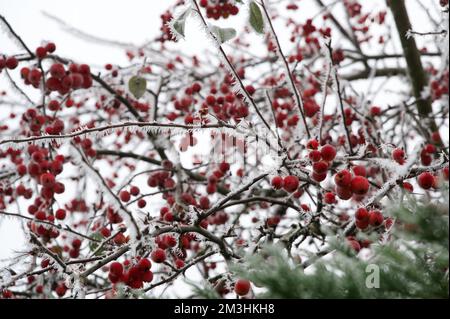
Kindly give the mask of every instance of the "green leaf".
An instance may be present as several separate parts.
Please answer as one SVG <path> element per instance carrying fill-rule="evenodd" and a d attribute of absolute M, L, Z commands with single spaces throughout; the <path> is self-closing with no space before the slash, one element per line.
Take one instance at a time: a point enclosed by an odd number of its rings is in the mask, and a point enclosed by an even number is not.
<path fill-rule="evenodd" d="M 136 75 L 136 76 L 131 77 L 128 83 L 129 90 L 134 96 L 137 99 L 141 98 L 144 94 L 146 90 L 147 82 L 145 78 Z"/>
<path fill-rule="evenodd" d="M 216 26 L 212 26 L 211 29 L 211 30 L 221 44 L 235 37 L 236 35 L 236 30 L 232 28 L 221 28 Z"/>
<path fill-rule="evenodd" d="M 264 22 L 260 7 L 253 1 L 251 1 L 249 6 L 249 10 L 250 14 L 249 19 L 250 24 L 255 31 L 256 32 L 262 34 L 264 33 Z"/>

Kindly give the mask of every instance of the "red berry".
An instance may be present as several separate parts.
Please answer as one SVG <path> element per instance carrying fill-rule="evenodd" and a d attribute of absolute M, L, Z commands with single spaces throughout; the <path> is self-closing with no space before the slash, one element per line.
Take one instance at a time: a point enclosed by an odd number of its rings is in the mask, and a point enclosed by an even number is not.
<path fill-rule="evenodd" d="M 146 258 L 141 258 L 143 259 L 140 259 L 137 266 L 142 271 L 147 271 L 151 268 L 151 264 L 150 260 Z"/>
<path fill-rule="evenodd" d="M 316 162 L 320 161 L 321 157 L 321 155 L 320 151 L 316 150 L 312 150 L 309 154 L 309 158 L 312 162 Z"/>
<path fill-rule="evenodd" d="M 46 188 L 52 188 L 55 184 L 55 178 L 53 174 L 49 173 L 45 173 L 41 175 L 40 178 L 41 185 Z"/>
<path fill-rule="evenodd" d="M 401 165 L 405 163 L 405 153 L 403 149 L 397 148 L 392 151 L 392 158 Z"/>
<path fill-rule="evenodd" d="M 323 146 L 320 151 L 321 153 L 322 159 L 326 161 L 333 161 L 336 155 L 336 151 L 335 147 L 329 144 L 327 144 Z"/>
<path fill-rule="evenodd" d="M 440 136 L 439 132 L 434 132 L 432 133 L 431 134 L 431 138 L 433 141 L 433 142 L 437 143 L 441 143 L 442 141 L 441 134 Z"/>
<path fill-rule="evenodd" d="M 111 236 L 111 232 L 108 228 L 104 227 L 103 226 L 100 230 L 100 234 L 105 238 L 107 238 Z"/>
<path fill-rule="evenodd" d="M 138 207 L 141 208 L 141 209 L 145 207 L 147 203 L 146 203 L 145 199 L 139 199 L 137 205 L 138 203 Z"/>
<path fill-rule="evenodd" d="M 170 235 L 166 235 L 165 237 L 164 235 L 163 242 L 169 247 L 175 247 L 177 245 L 177 241 L 175 237 Z"/>
<path fill-rule="evenodd" d="M 424 149 L 425 151 L 426 152 L 430 154 L 432 154 L 436 152 L 436 147 L 432 144 L 427 144 Z"/>
<path fill-rule="evenodd" d="M 123 265 L 119 262 L 114 262 L 110 264 L 110 268 L 109 269 L 111 273 L 117 276 L 121 276 L 123 272 Z"/>
<path fill-rule="evenodd" d="M 356 227 L 362 230 L 366 229 L 367 228 L 369 224 L 369 220 L 367 219 L 363 220 L 356 220 L 355 223 Z"/>
<path fill-rule="evenodd" d="M 61 89 L 61 81 L 58 79 L 54 77 L 49 77 L 46 82 L 45 84 L 47 89 L 50 91 L 57 91 Z"/>
<path fill-rule="evenodd" d="M 149 270 L 147 271 L 143 274 L 142 279 L 143 281 L 148 283 L 152 281 L 153 279 L 153 273 Z"/>
<path fill-rule="evenodd" d="M 18 60 L 14 57 L 9 57 L 8 59 L 7 57 L 5 64 L 7 68 L 13 70 L 11 69 L 15 69 L 18 65 Z"/>
<path fill-rule="evenodd" d="M 340 187 L 349 187 L 352 181 L 352 174 L 347 170 L 342 170 L 336 174 L 334 180 L 336 185 Z"/>
<path fill-rule="evenodd" d="M 85 64 L 81 64 L 80 66 L 79 64 L 78 72 L 84 75 L 89 75 L 90 73 L 90 69 L 89 65 Z"/>
<path fill-rule="evenodd" d="M 351 189 L 348 187 L 341 187 L 337 186 L 336 189 L 336 193 L 340 199 L 345 200 L 347 200 L 351 198 L 353 194 Z"/>
<path fill-rule="evenodd" d="M 312 179 L 314 179 L 316 181 L 320 183 L 321 182 L 325 180 L 327 176 L 327 172 L 321 173 L 321 174 L 314 172 L 311 175 Z"/>
<path fill-rule="evenodd" d="M 430 156 L 425 153 L 426 154 L 421 154 L 421 161 L 422 165 L 427 166 L 429 166 L 430 165 L 432 161 L 432 157 Z"/>
<path fill-rule="evenodd" d="M 70 75 L 72 82 L 72 88 L 75 89 L 81 88 L 82 85 L 84 80 L 82 75 L 78 73 L 72 73 Z"/>
<path fill-rule="evenodd" d="M 367 173 L 366 168 L 364 166 L 358 165 L 353 167 L 353 171 L 354 175 L 359 176 L 361 176 L 366 177 Z"/>
<path fill-rule="evenodd" d="M 272 178 L 271 184 L 274 189 L 280 189 L 284 186 L 284 182 L 282 177 L 278 176 L 276 176 Z"/>
<path fill-rule="evenodd" d="M 51 100 L 48 105 L 48 108 L 52 111 L 58 111 L 60 108 L 60 103 L 56 100 Z"/>
<path fill-rule="evenodd" d="M 356 219 L 361 221 L 368 220 L 369 216 L 369 215 L 368 211 L 364 208 L 359 208 L 355 213 L 355 217 Z"/>
<path fill-rule="evenodd" d="M 65 187 L 63 183 L 57 182 L 56 182 L 53 189 L 56 194 L 60 194 L 64 193 L 65 189 Z"/>
<path fill-rule="evenodd" d="M 64 220 L 66 216 L 66 211 L 63 209 L 58 209 L 55 213 L 55 217 L 60 220 Z"/>
<path fill-rule="evenodd" d="M 41 211 L 39 211 L 35 213 L 35 218 L 39 220 L 45 220 L 46 218 L 46 216 L 45 212 Z"/>
<path fill-rule="evenodd" d="M 363 195 L 367 193 L 369 189 L 369 184 L 368 179 L 362 176 L 356 176 L 352 179 L 351 184 L 351 188 L 352 192 L 358 195 Z"/>
<path fill-rule="evenodd" d="M 426 190 L 431 188 L 433 185 L 434 181 L 434 177 L 431 173 L 427 172 L 424 172 L 419 175 L 418 180 L 417 180 L 420 187 Z"/>
<path fill-rule="evenodd" d="M 299 186 L 299 181 L 297 177 L 292 175 L 291 175 L 284 177 L 284 189 L 288 192 L 292 193 L 292 192 L 296 191 Z"/>
<path fill-rule="evenodd" d="M 50 72 L 51 76 L 56 78 L 60 79 L 64 77 L 66 73 L 65 69 L 63 65 L 59 63 L 54 63 L 50 68 Z"/>
<path fill-rule="evenodd" d="M 361 247 L 359 243 L 355 240 L 349 240 L 348 242 L 352 249 L 356 251 L 357 252 L 359 252 L 361 249 Z"/>
<path fill-rule="evenodd" d="M 110 272 L 108 275 L 108 279 L 114 284 L 119 282 L 120 281 L 122 276 L 118 275 L 113 274 L 115 273 Z"/>
<path fill-rule="evenodd" d="M 379 211 L 370 211 L 369 214 L 369 223 L 370 225 L 375 227 L 380 226 L 383 222 L 384 219 L 382 213 Z"/>
<path fill-rule="evenodd" d="M 61 85 L 63 89 L 68 90 L 72 88 L 73 86 L 73 80 L 71 76 L 64 76 L 61 81 Z"/>
<path fill-rule="evenodd" d="M 72 242 L 72 247 L 76 249 L 79 249 L 81 246 L 81 240 L 79 239 L 74 239 Z"/>
<path fill-rule="evenodd" d="M 381 108 L 377 106 L 372 106 L 370 110 L 371 115 L 375 117 L 376 116 L 382 115 L 381 114 Z"/>
<path fill-rule="evenodd" d="M 402 188 L 411 193 L 411 191 L 412 193 L 414 189 L 412 184 L 408 182 L 403 182 L 402 184 Z"/>
<path fill-rule="evenodd" d="M 255 89 L 252 85 L 247 85 L 245 88 L 246 90 L 249 94 L 251 97 L 255 92 L 256 90 Z"/>
<path fill-rule="evenodd" d="M 199 201 L 200 208 L 204 209 L 208 209 L 210 206 L 210 202 L 208 197 L 204 196 L 202 196 Z"/>
<path fill-rule="evenodd" d="M 223 171 L 221 172 L 226 173 L 230 168 L 230 164 L 226 162 L 221 162 L 223 163 L 220 163 L 219 167 L 220 171 Z"/>
<path fill-rule="evenodd" d="M 29 73 L 28 78 L 27 78 L 29 82 L 30 82 L 37 85 L 39 82 L 42 76 L 42 74 L 40 70 L 36 69 L 32 69 Z"/>
<path fill-rule="evenodd" d="M 184 261 L 180 259 L 176 259 L 175 262 L 175 267 L 178 269 L 180 269 L 184 267 L 185 265 Z"/>
<path fill-rule="evenodd" d="M 332 204 L 336 203 L 336 201 L 335 194 L 331 192 L 326 192 L 324 195 L 324 202 L 327 204 Z"/>
<path fill-rule="evenodd" d="M 235 284 L 234 289 L 235 293 L 240 296 L 244 296 L 247 295 L 250 290 L 251 286 L 250 281 L 243 279 L 238 279 Z"/>
<path fill-rule="evenodd" d="M 166 254 L 164 250 L 159 248 L 155 250 L 151 253 L 151 259 L 156 263 L 161 263 L 165 261 L 166 259 Z"/>
<path fill-rule="evenodd" d="M 131 197 L 129 192 L 125 190 L 124 190 L 120 192 L 120 197 L 121 201 L 126 202 L 130 201 Z"/>
<path fill-rule="evenodd" d="M 213 106 L 215 104 L 216 100 L 216 98 L 212 95 L 208 95 L 206 98 L 206 103 L 211 106 Z"/>
<path fill-rule="evenodd" d="M 27 167 L 23 164 L 21 164 L 17 166 L 17 171 L 20 176 L 24 176 L 27 172 Z"/>
<path fill-rule="evenodd" d="M 67 290 L 67 288 L 64 283 L 59 283 L 55 290 L 55 291 L 59 297 L 63 297 L 65 294 Z"/>
<path fill-rule="evenodd" d="M 318 161 L 320 162 L 315 162 L 312 167 L 315 173 L 320 174 L 326 173 L 328 169 L 328 163 L 324 161 Z"/>
<path fill-rule="evenodd" d="M 9 299 L 14 297 L 14 295 L 10 290 L 6 289 L 5 288 L 2 292 L 2 297 L 5 299 Z"/>
<path fill-rule="evenodd" d="M 45 48 L 48 53 L 52 53 L 56 50 L 56 46 L 55 43 L 51 42 L 50 42 L 46 44 Z"/>
<path fill-rule="evenodd" d="M 320 144 L 316 139 L 313 139 L 308 141 L 306 146 L 307 148 L 308 149 L 313 150 L 317 150 Z"/>
<path fill-rule="evenodd" d="M 133 196 L 138 196 L 140 192 L 140 189 L 136 186 L 132 186 L 130 189 L 130 194 Z"/>
<path fill-rule="evenodd" d="M 43 47 L 39 46 L 41 47 L 36 48 L 35 53 L 38 59 L 43 59 L 47 54 L 47 50 Z"/>
<path fill-rule="evenodd" d="M 197 82 L 195 82 L 192 86 L 192 88 L 193 92 L 198 93 L 201 91 L 201 84 Z"/>

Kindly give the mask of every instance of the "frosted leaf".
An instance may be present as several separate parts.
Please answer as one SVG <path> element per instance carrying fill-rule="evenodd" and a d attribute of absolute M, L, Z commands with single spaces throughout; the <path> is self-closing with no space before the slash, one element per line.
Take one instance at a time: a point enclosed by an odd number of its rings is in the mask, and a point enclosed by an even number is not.
<path fill-rule="evenodd" d="M 176 41 L 178 41 L 183 38 L 184 40 L 185 34 L 185 26 L 187 18 L 191 12 L 191 6 L 187 7 L 182 13 L 176 15 L 168 24 L 169 29 L 172 36 Z"/>
<path fill-rule="evenodd" d="M 217 26 L 211 25 L 210 28 L 211 32 L 215 35 L 216 39 L 222 44 L 230 40 L 236 36 L 236 30 L 232 28 L 222 28 Z"/>

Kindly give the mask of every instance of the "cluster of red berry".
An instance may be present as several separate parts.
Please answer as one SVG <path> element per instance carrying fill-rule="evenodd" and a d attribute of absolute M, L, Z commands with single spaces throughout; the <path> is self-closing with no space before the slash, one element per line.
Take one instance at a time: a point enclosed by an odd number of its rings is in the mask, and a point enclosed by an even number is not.
<path fill-rule="evenodd" d="M 110 281 L 114 284 L 122 282 L 134 289 L 138 289 L 143 287 L 143 282 L 150 283 L 153 279 L 153 272 L 150 270 L 152 265 L 150 260 L 146 258 L 140 258 L 134 265 L 130 260 L 126 260 L 123 264 L 119 262 L 114 262 L 110 264 L 108 277 Z"/>
<path fill-rule="evenodd" d="M 173 15 L 170 10 L 167 10 L 167 11 L 163 13 L 160 17 L 161 17 L 161 28 L 160 26 L 161 35 L 158 39 L 159 41 L 163 43 L 167 41 L 173 41 L 175 40 L 172 36 L 170 28 L 168 24 L 172 19 Z"/>
<path fill-rule="evenodd" d="M 35 51 L 35 53 L 36 57 L 40 60 L 45 58 L 49 53 L 53 53 L 56 49 L 56 47 L 55 43 L 51 42 L 50 42 L 46 44 L 47 45 L 37 47 Z"/>
<path fill-rule="evenodd" d="M 230 16 L 238 15 L 240 9 L 236 6 L 235 1 L 229 0 L 200 0 L 199 4 L 201 7 L 206 8 L 206 16 L 213 19 L 217 20 L 221 18 L 227 19 Z"/>
<path fill-rule="evenodd" d="M 208 183 L 206 188 L 206 192 L 209 194 L 213 194 L 217 192 L 217 186 L 218 182 L 226 175 L 230 168 L 230 167 L 229 163 L 225 162 L 223 162 L 219 164 L 218 169 L 214 170 L 211 175 L 208 176 Z"/>
<path fill-rule="evenodd" d="M 17 164 L 17 171 L 20 176 L 27 174 L 36 180 L 36 182 L 42 186 L 40 193 L 40 197 L 36 197 L 33 204 L 28 206 L 28 212 L 40 221 L 47 221 L 51 223 L 57 218 L 61 220 L 65 218 L 65 210 L 59 209 L 54 213 L 47 208 L 50 206 L 55 194 L 62 194 L 65 190 L 65 186 L 63 183 L 56 181 L 56 176 L 62 173 L 65 159 L 63 155 L 57 155 L 54 159 L 50 159 L 48 150 L 31 144 L 28 148 L 28 153 L 31 157 L 31 161 L 27 166 L 23 163 Z M 33 232 L 42 237 L 54 238 L 58 237 L 59 233 L 55 228 L 39 223 L 29 222 L 29 226 Z M 16 189 L 17 195 L 31 198 L 28 191 L 21 183 Z"/>
<path fill-rule="evenodd" d="M 61 119 L 49 116 L 48 114 L 47 116 L 40 114 L 38 110 L 34 108 L 29 108 L 22 116 L 22 122 L 27 124 L 30 131 L 30 135 L 40 135 L 41 129 L 45 124 L 45 132 L 49 134 L 60 134 L 64 130 L 65 124 Z M 59 107 L 59 103 L 53 100 L 49 102 L 49 108 Z"/>
<path fill-rule="evenodd" d="M 353 175 L 349 170 L 345 169 L 339 172 L 334 176 L 334 180 L 336 185 L 336 193 L 340 199 L 344 200 L 348 200 L 354 195 L 359 199 L 365 195 L 369 190 L 370 184 L 366 177 L 362 175 L 356 175 L 362 173 L 358 169 L 357 171 L 353 170 Z"/>
<path fill-rule="evenodd" d="M 284 188 L 284 190 L 290 193 L 297 191 L 297 190 L 299 186 L 299 180 L 297 176 L 291 175 L 289 175 L 285 177 L 277 176 L 273 177 L 271 181 L 271 184 L 274 189 L 279 189 Z"/>
<path fill-rule="evenodd" d="M 368 210 L 364 208 L 360 208 L 356 211 L 355 216 L 355 223 L 358 228 L 363 230 L 367 228 L 369 225 L 373 227 L 378 227 L 383 224 L 384 218 L 381 212 L 377 210 L 373 210 L 367 211 Z"/>
<path fill-rule="evenodd" d="M 128 202 L 131 200 L 131 196 L 137 197 L 140 193 L 140 191 L 139 187 L 135 186 L 131 186 L 129 190 L 122 190 L 119 195 L 120 199 L 124 202 Z M 146 207 L 145 206 L 145 201 L 142 203 L 141 203 L 140 208 Z M 144 206 L 141 207 L 141 204 L 142 205 Z"/>

